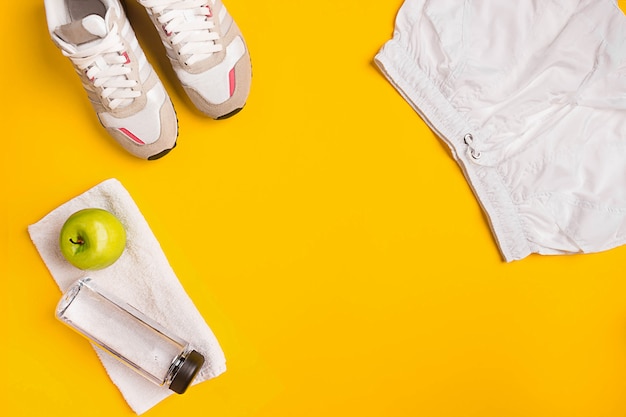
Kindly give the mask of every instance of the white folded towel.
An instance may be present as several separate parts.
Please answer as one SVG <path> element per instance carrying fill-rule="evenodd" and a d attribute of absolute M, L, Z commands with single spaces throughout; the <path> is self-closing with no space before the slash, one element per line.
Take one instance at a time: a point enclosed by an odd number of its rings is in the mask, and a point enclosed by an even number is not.
<path fill-rule="evenodd" d="M 63 292 L 78 279 L 87 275 L 93 278 L 103 289 L 116 295 L 188 342 L 205 357 L 205 363 L 195 379 L 195 384 L 217 376 L 226 370 L 224 354 L 216 338 L 178 280 L 152 231 L 130 195 L 117 179 L 109 179 L 62 205 L 28 228 L 32 240 L 55 281 Z M 59 232 L 66 219 L 73 213 L 81 209 L 91 207 L 108 210 L 121 220 L 127 231 L 127 246 L 121 257 L 111 266 L 102 270 L 85 272 L 74 267 L 62 257 L 59 247 Z M 145 379 L 94 345 L 94 348 L 112 380 L 117 386 L 132 409 L 138 414 L 143 413 L 170 395 L 172 391 L 164 387 L 160 387 Z M 59 334 L 69 330 L 59 324 Z"/>

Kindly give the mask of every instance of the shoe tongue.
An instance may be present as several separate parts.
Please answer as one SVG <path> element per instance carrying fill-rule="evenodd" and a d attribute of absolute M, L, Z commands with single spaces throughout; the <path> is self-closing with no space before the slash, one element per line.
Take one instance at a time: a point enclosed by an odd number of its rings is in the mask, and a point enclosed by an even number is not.
<path fill-rule="evenodd" d="M 55 32 L 62 40 L 68 43 L 76 45 L 82 45 L 105 37 L 108 32 L 106 24 L 103 18 L 98 15 L 89 15 L 81 20 L 75 21 L 57 28 Z"/>

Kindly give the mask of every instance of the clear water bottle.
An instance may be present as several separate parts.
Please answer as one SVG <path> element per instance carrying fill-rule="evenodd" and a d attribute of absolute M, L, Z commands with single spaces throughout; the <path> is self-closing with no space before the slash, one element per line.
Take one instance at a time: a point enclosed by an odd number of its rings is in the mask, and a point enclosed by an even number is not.
<path fill-rule="evenodd" d="M 56 311 L 57 318 L 137 372 L 158 385 L 167 387 L 174 392 L 181 394 L 187 389 L 204 363 L 204 357 L 190 347 L 189 343 L 176 336 L 134 308 L 102 290 L 88 277 L 79 280 L 67 290 L 58 304 Z"/>

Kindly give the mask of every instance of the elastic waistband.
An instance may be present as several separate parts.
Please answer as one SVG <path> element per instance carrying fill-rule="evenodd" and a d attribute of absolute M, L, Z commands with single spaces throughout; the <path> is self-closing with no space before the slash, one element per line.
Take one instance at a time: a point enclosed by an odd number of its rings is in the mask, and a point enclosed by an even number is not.
<path fill-rule="evenodd" d="M 415 63 L 413 58 L 407 55 L 406 48 L 395 37 L 384 45 L 375 58 L 375 62 L 387 78 L 428 125 L 449 147 L 489 220 L 491 229 L 500 249 L 502 256 L 507 262 L 524 258 L 533 252 L 523 231 L 523 226 L 508 192 L 496 167 L 488 164 L 472 146 L 473 138 L 480 138 L 480 132 L 472 129 L 466 119 L 456 110 L 439 89 Z"/>

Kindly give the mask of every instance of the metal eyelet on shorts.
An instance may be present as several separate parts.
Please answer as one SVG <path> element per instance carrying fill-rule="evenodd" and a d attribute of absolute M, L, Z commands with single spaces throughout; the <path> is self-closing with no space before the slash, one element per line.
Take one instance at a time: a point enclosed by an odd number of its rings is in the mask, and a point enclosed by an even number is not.
<path fill-rule="evenodd" d="M 464 137 L 464 142 L 468 147 L 469 152 L 471 157 L 476 160 L 480 159 L 481 155 L 481 153 L 475 149 L 472 145 L 474 140 L 472 135 L 471 133 L 467 133 Z"/>

